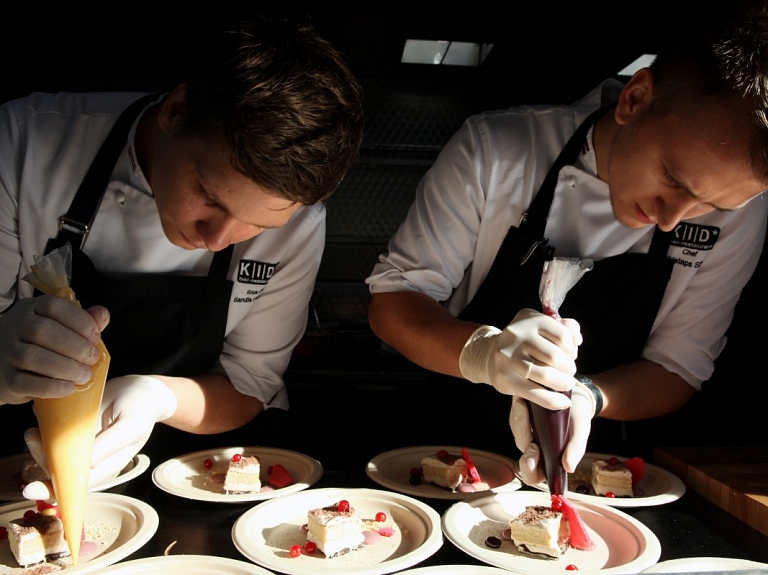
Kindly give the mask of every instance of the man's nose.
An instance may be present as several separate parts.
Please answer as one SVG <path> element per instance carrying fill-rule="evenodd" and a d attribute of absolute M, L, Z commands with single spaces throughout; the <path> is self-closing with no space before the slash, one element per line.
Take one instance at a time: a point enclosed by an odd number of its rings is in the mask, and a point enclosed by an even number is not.
<path fill-rule="evenodd" d="M 244 224 L 228 215 L 220 215 L 220 216 L 199 221 L 197 225 L 199 233 L 205 244 L 207 249 L 216 252 L 224 249 L 237 240 L 238 229 Z"/>
<path fill-rule="evenodd" d="M 688 197 L 690 198 L 681 198 L 661 200 L 657 203 L 657 224 L 660 229 L 665 232 L 673 230 L 684 217 L 696 206 L 700 203 L 697 199 Z"/>

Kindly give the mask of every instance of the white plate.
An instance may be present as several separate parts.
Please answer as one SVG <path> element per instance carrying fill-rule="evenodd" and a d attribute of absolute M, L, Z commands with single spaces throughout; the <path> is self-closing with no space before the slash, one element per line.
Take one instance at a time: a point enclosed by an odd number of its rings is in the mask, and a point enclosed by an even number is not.
<path fill-rule="evenodd" d="M 366 473 L 373 481 L 386 488 L 417 497 L 427 497 L 436 499 L 459 500 L 477 496 L 485 492 L 466 493 L 454 492 L 426 482 L 414 486 L 409 483 L 411 468 L 420 467 L 422 459 L 443 449 L 454 454 L 460 454 L 462 448 L 454 446 L 420 446 L 397 449 L 383 453 L 373 458 L 366 466 Z M 515 469 L 514 462 L 510 459 L 491 452 L 468 448 L 468 452 L 482 479 L 489 484 L 492 492 L 513 491 L 519 489 L 523 485 L 514 475 Z"/>
<path fill-rule="evenodd" d="M 640 507 L 660 505 L 672 502 L 682 497 L 686 490 L 684 483 L 675 475 L 657 466 L 644 462 L 645 474 L 635 489 L 635 497 L 621 497 L 611 498 L 588 494 L 582 494 L 569 490 L 566 495 L 570 500 L 581 501 L 617 507 Z M 593 459 L 611 459 L 612 455 L 587 452 L 577 467 L 576 473 L 588 478 L 591 474 L 591 467 Z M 547 482 L 542 482 L 532 487 L 548 492 Z M 616 456 L 621 461 L 629 458 Z"/>
<path fill-rule="evenodd" d="M 315 575 L 321 571 L 331 571 L 336 575 L 376 575 L 390 573 L 411 567 L 433 555 L 441 546 L 443 542 L 439 516 L 435 510 L 423 503 L 404 495 L 380 490 L 352 488 L 348 489 L 331 488 L 306 491 L 259 504 L 242 515 L 233 526 L 232 539 L 238 550 L 251 560 L 265 568 L 292 575 Z M 399 531 L 390 537 L 383 537 L 380 542 L 329 560 L 320 552 L 293 558 L 289 556 L 290 545 L 306 543 L 306 535 L 301 533 L 301 526 L 307 523 L 307 512 L 312 509 L 333 505 L 344 498 L 363 519 L 373 518 L 377 512 L 383 512 L 398 525 Z"/>
<path fill-rule="evenodd" d="M 157 530 L 159 523 L 159 516 L 152 507 L 141 501 L 121 495 L 104 493 L 90 493 L 87 499 L 85 520 L 86 540 L 94 542 L 98 545 L 98 551 L 92 555 L 81 557 L 76 567 L 70 567 L 62 571 L 73 575 L 94 572 L 127 557 L 148 542 Z M 26 510 L 36 508 L 33 502 L 24 501 L 0 506 L 0 525 L 6 525 L 9 521 L 22 517 Z M 0 542 L 0 575 L 24 572 L 19 567 L 11 551 L 9 542 L 7 538 Z M 63 558 L 52 563 L 60 565 L 71 565 L 70 558 Z"/>
<path fill-rule="evenodd" d="M 319 461 L 300 453 L 287 450 L 264 447 L 231 447 L 194 452 L 166 461 L 154 469 L 152 479 L 156 486 L 169 493 L 192 500 L 213 502 L 236 503 L 265 500 L 303 490 L 314 484 L 322 477 L 323 469 Z M 237 494 L 224 494 L 222 483 L 212 483 L 208 479 L 212 473 L 203 466 L 205 459 L 213 459 L 217 466 L 225 470 L 231 457 L 237 453 L 246 456 L 259 456 L 262 473 L 262 482 L 265 482 L 267 468 L 272 464 L 282 464 L 295 480 L 295 484 L 279 489 L 269 490 L 263 489 L 259 493 Z"/>
<path fill-rule="evenodd" d="M 126 562 L 111 566 L 99 572 L 99 575 L 144 575 L 148 573 L 155 575 L 209 575 L 213 573 L 225 573 L 229 575 L 273 575 L 273 573 L 251 563 L 221 557 L 202 555 L 170 555 L 145 558 Z"/>
<path fill-rule="evenodd" d="M 27 453 L 22 453 L 0 459 L 0 501 L 21 501 L 25 499 L 18 487 L 21 472 L 26 462 L 31 459 L 31 455 Z M 143 454 L 138 454 L 129 463 L 116 477 L 106 479 L 88 491 L 93 492 L 100 492 L 124 483 L 140 475 L 149 467 L 149 458 Z"/>
<path fill-rule="evenodd" d="M 636 573 L 656 563 L 661 555 L 661 546 L 655 535 L 643 524 L 622 512 L 611 507 L 581 502 L 572 502 L 579 512 L 597 548 L 591 551 L 569 549 L 560 559 L 552 560 L 533 558 L 519 553 L 512 542 L 502 538 L 500 533 L 507 527 L 510 519 L 520 514 L 527 505 L 551 505 L 550 494 L 531 491 L 519 491 L 510 493 L 493 494 L 475 500 L 456 503 L 447 510 L 443 516 L 442 527 L 448 539 L 465 552 L 479 560 L 494 566 L 531 575 L 536 574 L 553 574 L 562 575 L 566 566 L 573 563 L 580 571 L 601 571 L 605 573 Z M 491 549 L 484 544 L 490 534 L 503 539 L 499 549 Z"/>
<path fill-rule="evenodd" d="M 693 558 L 686 558 L 666 561 L 658 563 L 641 572 L 644 573 L 681 573 L 723 571 L 759 572 L 768 573 L 768 564 L 739 559 L 730 558 L 708 557 L 697 557 Z"/>
<path fill-rule="evenodd" d="M 437 566 L 426 567 L 403 571 L 398 573 L 398 575 L 426 575 L 430 574 L 451 575 L 509 575 L 509 571 L 488 566 L 468 565 L 435 565 Z"/>

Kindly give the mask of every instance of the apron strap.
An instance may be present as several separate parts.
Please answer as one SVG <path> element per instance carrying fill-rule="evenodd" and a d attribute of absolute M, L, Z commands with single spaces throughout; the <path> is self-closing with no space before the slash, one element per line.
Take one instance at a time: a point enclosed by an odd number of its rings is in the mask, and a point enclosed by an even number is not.
<path fill-rule="evenodd" d="M 116 161 L 124 146 L 134 121 L 142 109 L 153 100 L 159 97 L 160 93 L 153 93 L 138 99 L 122 112 L 100 149 L 85 176 L 66 214 L 59 218 L 59 231 L 56 238 L 48 241 L 46 253 L 68 241 L 75 247 L 82 247 L 89 232 Z"/>
<path fill-rule="evenodd" d="M 523 236 L 528 237 L 543 238 L 545 230 L 550 207 L 553 200 L 557 181 L 561 169 L 566 165 L 572 165 L 577 159 L 590 128 L 611 106 L 605 106 L 594 111 L 582 122 L 563 148 L 548 172 L 529 208 L 523 215 L 519 227 Z"/>

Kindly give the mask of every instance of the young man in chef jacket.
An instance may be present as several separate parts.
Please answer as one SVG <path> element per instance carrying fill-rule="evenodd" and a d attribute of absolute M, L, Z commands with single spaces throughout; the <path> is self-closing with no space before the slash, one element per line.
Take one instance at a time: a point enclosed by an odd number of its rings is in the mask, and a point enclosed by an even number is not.
<path fill-rule="evenodd" d="M 0 106 L 0 397 L 2 403 L 20 405 L 31 414 L 31 397 L 65 397 L 90 378 L 100 337 L 112 356 L 93 461 L 92 483 L 119 471 L 144 445 L 157 422 L 193 433 L 208 434 L 237 429 L 268 408 L 289 408 L 282 375 L 306 326 L 307 308 L 325 242 L 325 210 L 322 202 L 334 191 L 358 153 L 363 127 L 362 92 L 343 57 L 310 27 L 262 19 L 227 30 L 192 68 L 189 80 L 166 93 L 35 94 Z M 72 284 L 83 308 L 56 297 L 35 294 L 24 278 L 38 257 L 67 242 L 74 248 Z M 39 449 L 39 435 L 33 429 L 27 437 L 31 450 Z"/>
<path fill-rule="evenodd" d="M 541 480 L 538 445 L 533 443 L 527 401 L 558 411 L 570 407 L 570 437 L 561 462 L 572 473 L 585 452 L 593 417 L 623 421 L 655 418 L 684 406 L 712 373 L 740 292 L 755 268 L 763 245 L 768 203 L 762 195 L 768 184 L 768 16 L 763 5 L 752 12 L 718 17 L 698 28 L 680 30 L 650 68 L 641 69 L 624 85 L 609 80 L 572 106 L 528 106 L 480 114 L 469 119 L 447 145 L 420 184 L 409 214 L 368 278 L 372 299 L 368 317 L 375 334 L 425 369 L 485 386 L 467 387 L 467 381 L 447 379 L 435 397 L 449 409 L 462 405 L 461 427 L 445 442 L 466 441 L 466 430 L 488 429 L 489 408 L 506 428 L 507 414 L 521 457 L 520 470 L 528 484 Z M 561 322 L 540 312 L 539 288 L 546 245 L 558 256 L 594 260 L 594 266 L 564 298 Z M 480 400 L 490 394 L 489 404 L 472 406 L 476 394 Z M 512 445 L 505 433 L 498 445 Z M 548 197 L 542 212 L 537 200 Z M 571 399 L 558 391 L 573 390 Z M 479 436 L 492 442 L 492 432 Z"/>

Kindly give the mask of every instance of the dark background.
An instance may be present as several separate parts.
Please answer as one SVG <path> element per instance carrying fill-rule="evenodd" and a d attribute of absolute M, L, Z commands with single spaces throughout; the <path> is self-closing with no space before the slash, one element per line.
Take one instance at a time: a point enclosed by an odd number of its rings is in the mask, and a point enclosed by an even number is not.
<path fill-rule="evenodd" d="M 132 90 L 147 91 L 171 89 L 181 80 L 193 54 L 210 34 L 237 19 L 256 14 L 287 16 L 311 23 L 346 56 L 365 89 L 366 130 L 360 158 L 329 202 L 327 245 L 310 311 L 310 324 L 286 377 L 293 407 L 288 414 L 270 410 L 239 432 L 194 440 L 193 448 L 236 443 L 271 445 L 297 449 L 322 459 L 357 457 L 363 462 L 380 451 L 434 438 L 436 443 L 456 442 L 515 454 L 505 421 L 496 418 L 498 425 L 478 426 L 471 421 L 493 419 L 482 412 L 472 419 L 469 393 L 484 393 L 465 384 L 458 389 L 439 384 L 376 339 L 366 324 L 368 293 L 363 281 L 406 213 L 418 181 L 447 140 L 471 113 L 518 104 L 570 103 L 644 53 L 655 53 L 670 34 L 676 34 L 695 14 L 678 9 L 671 15 L 664 4 L 570 3 L 536 2 L 524 7 L 512 2 L 493 10 L 473 3 L 460 10 L 441 3 L 388 3 L 379 8 L 346 2 L 328 8 L 292 2 L 215 3 L 196 10 L 189 4 L 154 7 L 154 12 L 138 11 L 133 6 L 113 4 L 102 13 L 71 8 L 41 13 L 23 6 L 15 18 L 7 18 L 0 42 L 3 58 L 0 102 L 36 91 Z M 655 444 L 766 444 L 763 421 L 768 397 L 764 372 L 765 326 L 765 263 L 761 265 L 743 297 L 714 377 L 689 405 L 675 415 L 632 427 L 634 440 L 624 455 L 648 454 Z M 489 42 L 495 46 L 480 68 L 400 64 L 405 38 Z M 445 413 L 444 426 L 424 435 L 424 413 Z M 189 451 L 186 439 L 180 435 L 164 445 L 178 453 Z M 363 436 L 366 448 L 354 448 Z"/>

